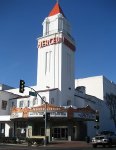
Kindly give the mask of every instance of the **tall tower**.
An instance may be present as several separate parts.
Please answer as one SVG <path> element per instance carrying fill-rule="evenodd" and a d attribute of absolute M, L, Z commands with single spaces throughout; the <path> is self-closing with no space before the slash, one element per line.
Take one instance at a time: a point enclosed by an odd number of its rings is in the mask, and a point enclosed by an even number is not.
<path fill-rule="evenodd" d="M 52 88 L 58 88 L 61 93 L 62 93 L 60 97 L 64 99 L 70 100 L 72 95 L 74 96 L 74 58 L 75 46 L 75 42 L 71 35 L 71 30 L 70 25 L 62 10 L 60 6 L 57 2 L 49 14 L 49 16 L 45 18 L 44 22 L 43 23 L 43 36 L 39 38 L 38 39 L 38 61 L 37 80 L 37 84 L 39 87 L 39 89 L 43 90 L 47 88 L 47 87 Z"/>

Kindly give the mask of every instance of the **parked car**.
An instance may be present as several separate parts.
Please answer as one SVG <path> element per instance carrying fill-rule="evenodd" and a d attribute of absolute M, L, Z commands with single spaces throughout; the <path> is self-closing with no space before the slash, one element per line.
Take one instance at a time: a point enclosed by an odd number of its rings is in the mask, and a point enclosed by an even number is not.
<path fill-rule="evenodd" d="M 93 147 L 97 147 L 98 145 L 102 145 L 104 147 L 108 146 L 111 147 L 112 145 L 116 145 L 116 135 L 114 134 L 101 134 L 99 135 L 98 135 L 92 138 L 92 143 Z"/>
<path fill-rule="evenodd" d="M 112 135 L 116 134 L 112 131 L 104 130 L 105 131 L 101 131 L 100 134 L 101 135 Z"/>

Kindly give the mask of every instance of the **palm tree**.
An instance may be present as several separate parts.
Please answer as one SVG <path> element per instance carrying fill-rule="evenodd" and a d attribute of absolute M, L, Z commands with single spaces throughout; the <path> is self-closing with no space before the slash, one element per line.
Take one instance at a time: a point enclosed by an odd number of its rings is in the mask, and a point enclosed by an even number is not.
<path fill-rule="evenodd" d="M 106 103 L 110 111 L 111 118 L 113 119 L 115 127 L 116 129 L 116 95 L 112 94 L 108 94 L 108 92 L 105 97 L 106 101 Z"/>

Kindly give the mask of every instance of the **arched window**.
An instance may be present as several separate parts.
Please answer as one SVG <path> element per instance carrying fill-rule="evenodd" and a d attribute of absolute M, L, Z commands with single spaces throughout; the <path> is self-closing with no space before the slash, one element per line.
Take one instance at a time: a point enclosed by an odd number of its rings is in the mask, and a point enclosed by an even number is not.
<path fill-rule="evenodd" d="M 49 33 L 49 25 L 50 23 L 47 19 L 46 24 L 46 35 L 50 34 Z"/>

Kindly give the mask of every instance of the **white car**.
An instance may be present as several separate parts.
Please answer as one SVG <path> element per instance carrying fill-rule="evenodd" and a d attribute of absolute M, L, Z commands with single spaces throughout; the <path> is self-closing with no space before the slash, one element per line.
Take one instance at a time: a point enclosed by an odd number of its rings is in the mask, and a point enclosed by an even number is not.
<path fill-rule="evenodd" d="M 92 138 L 92 143 L 93 147 L 97 147 L 98 145 L 102 145 L 104 148 L 107 144 L 110 148 L 112 145 L 116 145 L 116 135 L 114 134 L 112 135 L 98 135 Z"/>

